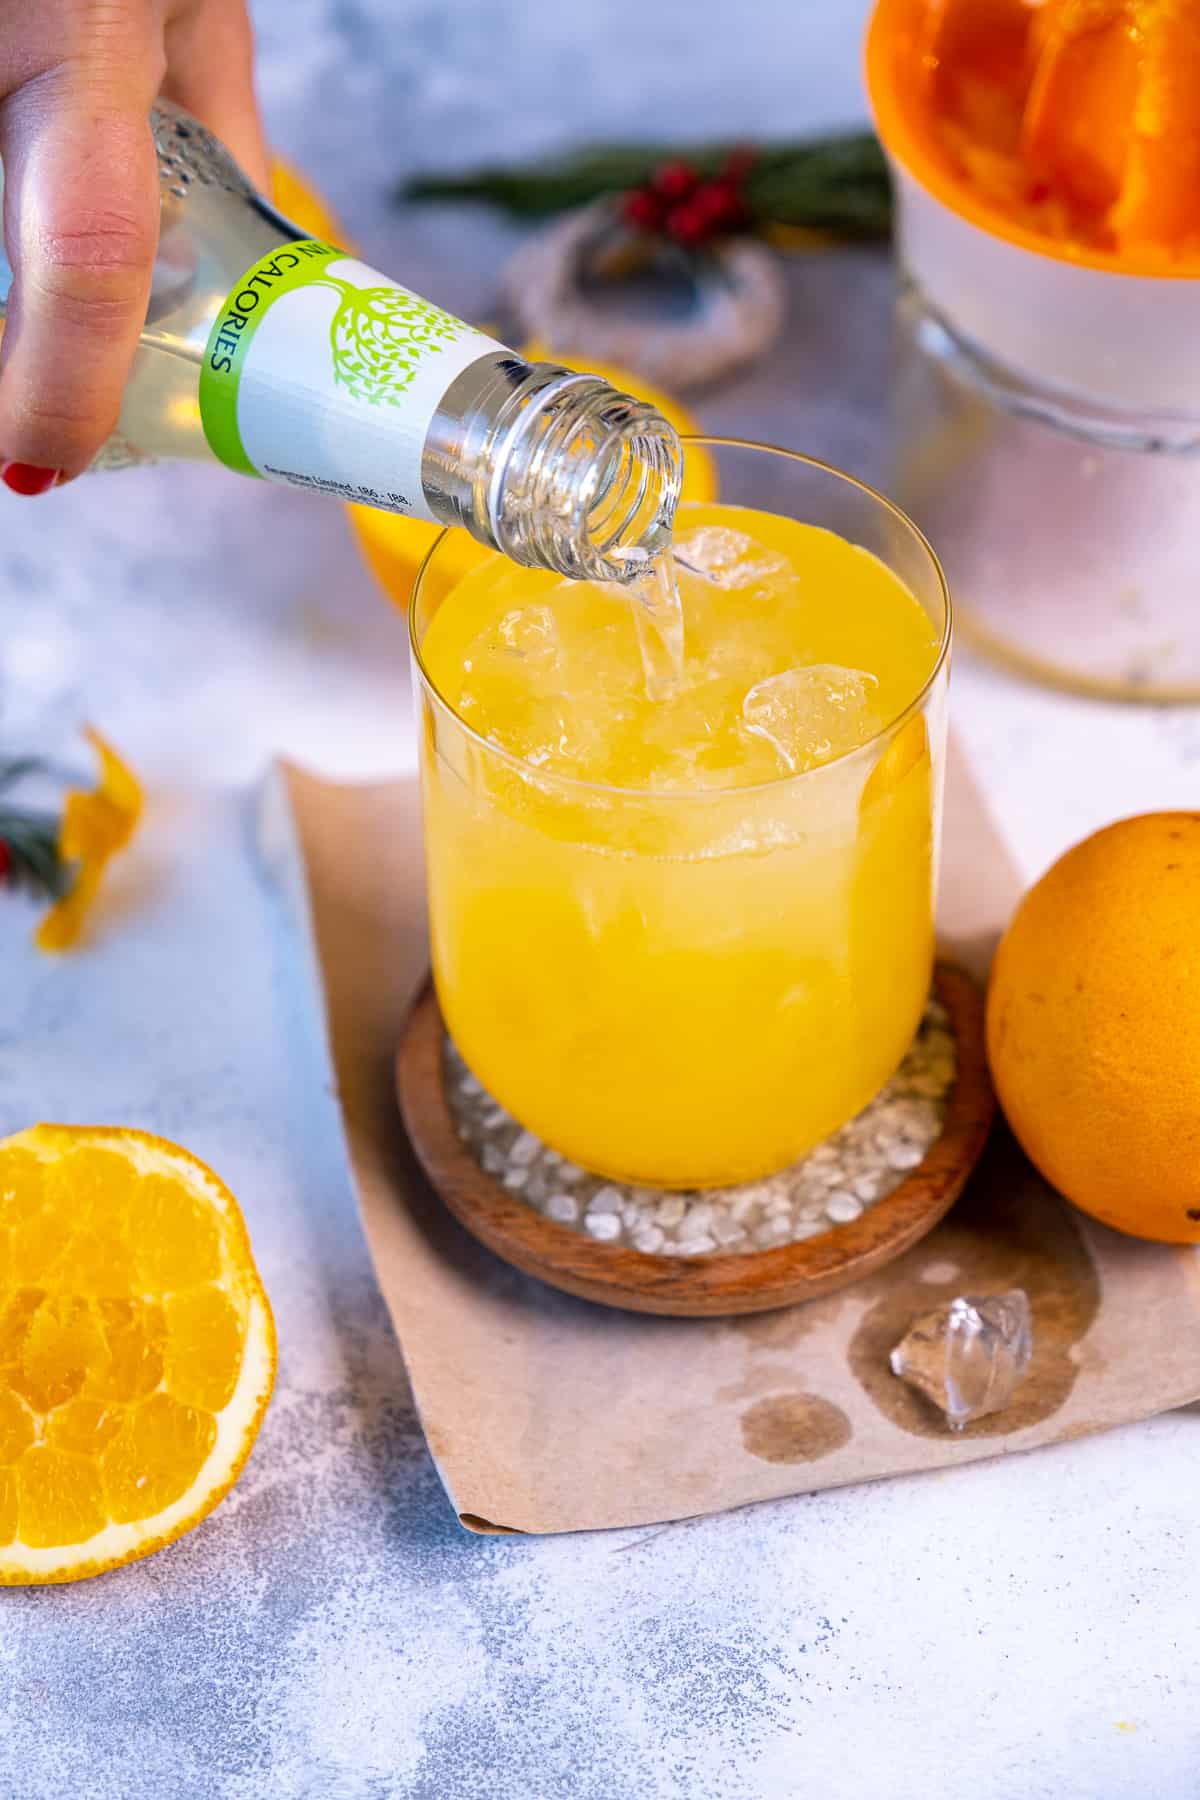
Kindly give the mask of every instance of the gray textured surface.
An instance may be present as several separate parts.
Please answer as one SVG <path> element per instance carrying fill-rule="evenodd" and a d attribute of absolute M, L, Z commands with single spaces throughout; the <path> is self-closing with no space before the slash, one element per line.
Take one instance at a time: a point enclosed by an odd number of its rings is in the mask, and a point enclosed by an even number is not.
<path fill-rule="evenodd" d="M 243 1198 L 282 1329 L 281 1386 L 246 1476 L 216 1516 L 170 1553 L 79 1589 L 0 1595 L 0 1795 L 38 1800 L 484 1800 L 917 1800 L 968 1787 L 976 1800 L 1192 1800 L 1200 1761 L 1200 1635 L 1194 1602 L 1200 1415 L 1194 1410 L 1021 1461 L 788 1502 L 666 1530 L 525 1542 L 468 1538 L 453 1522 L 422 1442 L 354 1212 L 304 951 L 255 865 L 247 781 L 277 747 L 342 775 L 406 766 L 412 757 L 402 630 L 357 565 L 336 510 L 211 471 L 163 470 L 85 483 L 37 506 L 0 499 L 0 688 L 6 737 L 62 746 L 80 716 L 99 719 L 158 786 L 151 826 L 114 881 L 102 930 L 86 955 L 58 966 L 33 957 L 21 909 L 0 908 L 0 1126 L 48 1116 L 118 1120 L 177 1135 L 216 1166 Z M 339 0 L 260 0 L 264 95 L 277 142 L 322 177 L 372 259 L 459 308 L 482 309 L 504 233 L 479 217 L 398 218 L 383 203 L 396 170 L 647 128 L 661 105 L 666 130 L 792 129 L 849 116 L 856 103 L 857 0 L 641 6 Z M 1195 714 L 1141 712 L 1055 700 L 961 661 L 954 709 L 1020 860 L 1032 871 L 1092 823 L 1148 805 L 1194 804 L 1200 725 Z M 856 254 L 797 268 L 789 346 L 770 368 L 699 403 L 704 422 L 814 449 L 869 475 L 881 472 L 889 281 L 882 261 Z"/>

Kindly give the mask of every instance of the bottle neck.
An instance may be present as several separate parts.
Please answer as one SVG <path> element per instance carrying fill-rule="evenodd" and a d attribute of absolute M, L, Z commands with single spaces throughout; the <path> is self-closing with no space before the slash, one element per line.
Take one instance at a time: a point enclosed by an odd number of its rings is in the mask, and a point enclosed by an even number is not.
<path fill-rule="evenodd" d="M 627 581 L 642 561 L 668 543 L 681 481 L 682 451 L 675 429 L 651 406 L 621 393 L 603 380 L 546 363 L 531 365 L 513 354 L 499 354 L 469 367 L 450 387 L 427 436 L 422 468 L 425 497 L 436 517 L 459 525 L 521 565 L 551 568 L 570 578 Z"/>
<path fill-rule="evenodd" d="M 305 239 L 254 190 L 221 144 L 179 108 L 162 101 L 152 115 L 161 186 L 161 228 L 148 314 L 122 409 L 121 432 L 96 463 L 114 467 L 158 455 L 213 454 L 233 468 L 459 525 L 516 562 L 573 577 L 623 582 L 668 541 L 680 489 L 682 452 L 675 430 L 652 407 L 617 391 L 605 381 L 546 363 L 532 365 L 338 251 Z M 337 295 L 332 328 L 322 318 L 310 360 L 297 359 L 294 334 L 256 331 L 272 306 L 303 283 Z M 11 276 L 0 245 L 0 320 Z"/>

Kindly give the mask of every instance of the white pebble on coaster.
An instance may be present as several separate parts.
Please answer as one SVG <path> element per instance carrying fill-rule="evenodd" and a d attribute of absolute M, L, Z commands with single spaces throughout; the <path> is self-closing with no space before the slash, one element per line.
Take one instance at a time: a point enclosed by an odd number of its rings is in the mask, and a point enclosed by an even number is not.
<path fill-rule="evenodd" d="M 941 1132 L 956 1071 L 956 1048 L 944 1007 L 931 998 L 915 1041 L 895 1076 L 860 1114 L 797 1163 L 769 1178 L 704 1192 L 671 1192 L 621 1184 L 586 1172 L 543 1144 L 494 1101 L 468 1069 L 449 1040 L 445 1041 L 446 1091 L 458 1133 L 485 1172 L 498 1178 L 509 1194 L 555 1222 L 601 1243 L 630 1247 L 647 1254 L 685 1258 L 748 1253 L 805 1241 L 853 1222 L 893 1192 L 922 1161 Z"/>

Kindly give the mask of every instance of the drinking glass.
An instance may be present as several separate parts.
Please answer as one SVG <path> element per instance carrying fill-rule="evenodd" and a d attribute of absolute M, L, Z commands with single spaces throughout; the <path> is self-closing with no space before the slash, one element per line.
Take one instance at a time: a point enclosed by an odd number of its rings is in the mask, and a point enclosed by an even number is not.
<path fill-rule="evenodd" d="M 929 615 L 939 646 L 932 673 L 896 718 L 860 747 L 820 767 L 750 787 L 678 792 L 614 787 L 548 774 L 475 733 L 438 692 L 421 657 L 428 624 L 462 575 L 461 534 L 444 534 L 419 572 L 409 613 L 418 711 L 433 971 L 442 1014 L 458 1050 L 494 1099 L 558 1153 L 595 1173 L 645 1186 L 704 1187 L 744 1182 L 786 1166 L 861 1110 L 895 1071 L 915 1035 L 931 983 L 951 618 L 948 590 L 931 546 L 897 507 L 853 477 L 797 453 L 734 440 L 691 439 L 684 450 L 714 459 L 721 499 L 830 529 L 882 559 Z"/>

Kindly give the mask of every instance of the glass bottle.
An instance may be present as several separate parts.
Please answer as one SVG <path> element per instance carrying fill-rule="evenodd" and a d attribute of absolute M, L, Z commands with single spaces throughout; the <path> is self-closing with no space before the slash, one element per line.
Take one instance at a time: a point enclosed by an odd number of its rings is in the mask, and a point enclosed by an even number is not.
<path fill-rule="evenodd" d="M 333 247 L 306 237 L 253 188 L 221 144 L 182 110 L 160 100 L 151 118 L 161 178 L 161 227 L 149 307 L 115 432 L 92 466 L 114 468 L 167 458 L 217 459 L 242 472 L 456 526 L 521 563 L 576 577 L 624 580 L 668 540 L 680 483 L 681 451 L 674 429 L 652 408 L 596 378 L 546 363 L 533 364 Z M 0 319 L 12 272 L 0 249 Z"/>

